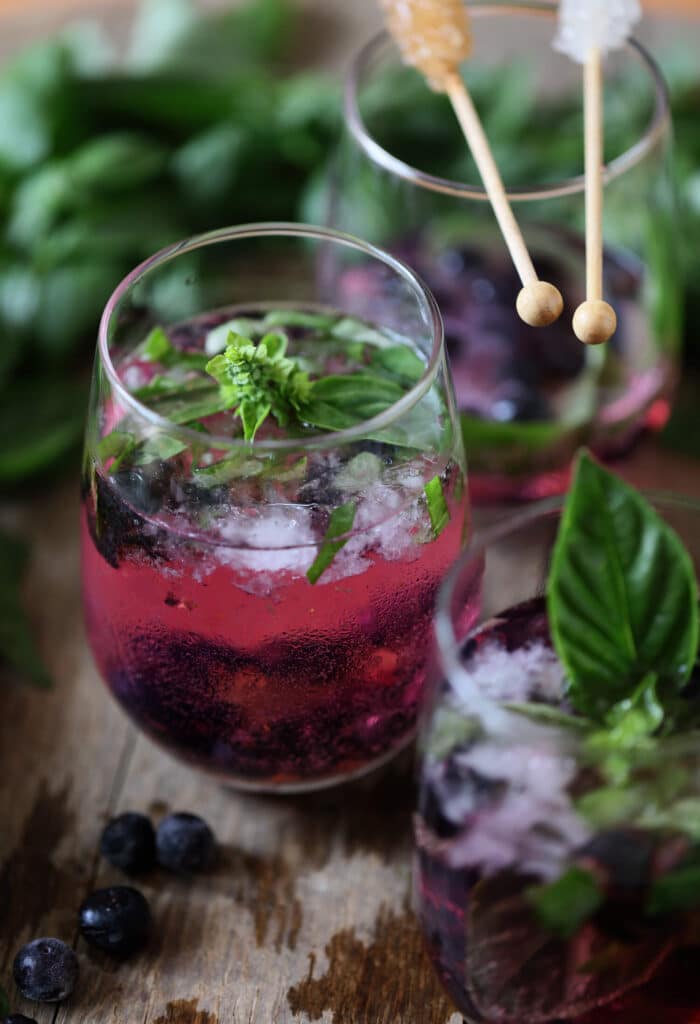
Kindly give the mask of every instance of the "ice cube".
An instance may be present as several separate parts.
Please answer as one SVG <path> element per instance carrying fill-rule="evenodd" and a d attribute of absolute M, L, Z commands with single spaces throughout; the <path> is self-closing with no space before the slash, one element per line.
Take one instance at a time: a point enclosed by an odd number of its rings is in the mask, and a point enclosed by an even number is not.
<path fill-rule="evenodd" d="M 557 702 L 563 698 L 565 680 L 564 669 L 555 652 L 540 640 L 510 651 L 496 642 L 488 642 L 474 654 L 459 677 L 454 680 L 456 692 L 465 708 L 469 708 L 472 693 L 474 689 L 493 700 L 500 702 L 525 702 L 531 700 Z"/>

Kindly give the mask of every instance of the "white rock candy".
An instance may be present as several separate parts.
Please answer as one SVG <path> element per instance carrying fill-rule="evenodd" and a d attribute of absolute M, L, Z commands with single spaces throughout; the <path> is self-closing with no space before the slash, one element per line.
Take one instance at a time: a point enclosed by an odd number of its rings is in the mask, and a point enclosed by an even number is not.
<path fill-rule="evenodd" d="M 642 18 L 642 12 L 639 0 L 561 0 L 558 33 L 553 43 L 554 48 L 580 63 L 584 63 L 591 49 L 598 47 L 603 55 L 622 46 L 629 37 L 635 24 Z"/>

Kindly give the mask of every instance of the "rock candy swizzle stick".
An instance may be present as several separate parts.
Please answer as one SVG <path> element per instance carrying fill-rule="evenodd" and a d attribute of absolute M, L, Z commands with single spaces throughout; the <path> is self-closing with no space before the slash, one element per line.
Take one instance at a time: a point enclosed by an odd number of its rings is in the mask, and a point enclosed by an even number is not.
<path fill-rule="evenodd" d="M 607 341 L 615 333 L 617 322 L 615 311 L 603 299 L 603 86 L 602 61 L 607 53 L 624 45 L 642 12 L 638 0 L 561 0 L 558 34 L 553 46 L 584 66 L 586 214 L 586 301 L 579 306 L 574 316 L 573 325 L 577 338 L 587 344 L 599 344 Z"/>
<path fill-rule="evenodd" d="M 478 169 L 504 238 L 523 285 L 517 299 L 517 310 L 522 319 L 532 326 L 547 326 L 559 318 L 563 308 L 562 298 L 556 286 L 539 279 L 520 229 L 510 206 L 502 180 L 482 125 L 469 93 L 459 73 L 459 64 L 472 53 L 472 39 L 466 7 L 461 0 L 380 0 L 389 30 L 397 42 L 405 62 L 417 68 L 435 91 L 446 93 L 449 97 Z"/>

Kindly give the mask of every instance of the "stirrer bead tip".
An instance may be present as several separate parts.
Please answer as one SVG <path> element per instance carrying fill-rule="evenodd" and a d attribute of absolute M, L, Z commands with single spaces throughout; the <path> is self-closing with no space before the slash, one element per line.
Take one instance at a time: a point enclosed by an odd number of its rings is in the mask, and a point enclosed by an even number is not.
<path fill-rule="evenodd" d="M 516 306 L 519 315 L 524 322 L 533 327 L 541 327 L 548 326 L 556 321 L 561 315 L 563 308 L 563 301 L 560 291 L 553 285 L 543 281 L 538 281 L 523 287 L 518 296 Z"/>
<path fill-rule="evenodd" d="M 597 345 L 607 342 L 615 333 L 617 326 L 617 317 L 613 308 L 603 300 L 590 300 L 581 304 L 575 312 L 573 320 L 573 328 L 577 338 L 586 345 Z"/>

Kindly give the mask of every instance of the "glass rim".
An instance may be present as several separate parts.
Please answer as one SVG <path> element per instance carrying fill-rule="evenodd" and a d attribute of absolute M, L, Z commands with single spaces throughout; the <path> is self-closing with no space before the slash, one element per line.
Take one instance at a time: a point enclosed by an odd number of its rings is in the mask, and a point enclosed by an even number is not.
<path fill-rule="evenodd" d="M 439 588 L 433 620 L 433 629 L 438 670 L 449 680 L 463 671 L 459 655 L 460 647 L 466 637 L 459 638 L 455 631 L 452 612 L 452 605 L 456 590 L 466 568 L 486 553 L 493 544 L 530 526 L 537 521 L 562 511 L 567 495 L 558 495 L 532 504 L 526 508 L 505 516 L 493 525 L 475 533 L 448 571 Z M 670 491 L 640 490 L 641 495 L 657 509 L 669 508 L 683 509 L 700 514 L 700 500 Z M 499 702 L 479 695 L 479 703 L 496 709 L 500 708 Z M 479 626 L 474 626 L 467 635 L 471 634 Z"/>
<path fill-rule="evenodd" d="M 126 387 L 113 363 L 110 352 L 110 330 L 118 305 L 125 295 L 153 269 L 189 252 L 224 242 L 255 238 L 274 237 L 298 238 L 336 243 L 365 254 L 389 267 L 399 277 L 408 283 L 426 315 L 426 324 L 432 339 L 430 355 L 421 378 L 396 402 L 383 412 L 352 427 L 294 438 L 284 438 L 250 442 L 239 438 L 209 435 L 212 446 L 228 449 L 251 448 L 260 451 L 292 451 L 309 448 L 325 448 L 348 443 L 366 436 L 367 431 L 382 430 L 407 413 L 427 394 L 439 371 L 444 353 L 444 327 L 438 305 L 430 289 L 408 265 L 380 248 L 351 235 L 328 228 L 300 223 L 279 221 L 253 223 L 217 229 L 181 240 L 161 249 L 135 267 L 117 286 L 108 299 L 100 320 L 97 349 L 101 364 L 112 387 L 125 407 L 154 427 L 171 433 L 194 444 L 201 444 L 202 434 L 193 429 L 173 423 L 137 399 Z"/>
<path fill-rule="evenodd" d="M 390 32 L 383 30 L 373 36 L 356 54 L 345 77 L 344 94 L 345 124 L 356 143 L 371 161 L 391 173 L 419 187 L 458 198 L 488 202 L 488 196 L 483 186 L 460 182 L 427 173 L 397 158 L 377 142 L 367 128 L 359 108 L 358 93 L 361 81 L 374 56 L 391 42 Z M 659 66 L 647 49 L 634 38 L 630 38 L 623 49 L 634 53 L 650 74 L 654 87 L 654 110 L 643 134 L 633 145 L 603 167 L 603 183 L 608 184 L 637 165 L 652 151 L 669 128 L 671 116 L 670 99 L 667 85 Z M 472 17 L 497 17 L 509 14 L 518 14 L 553 19 L 557 12 L 557 4 L 546 0 L 542 2 L 515 3 L 510 0 L 492 0 L 491 4 L 464 0 Z M 585 193 L 585 173 L 550 184 L 505 188 L 511 201 L 533 201 L 563 197 Z"/>

